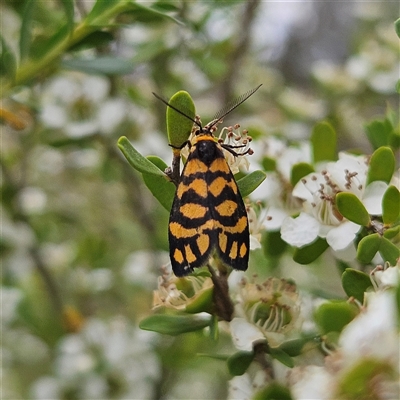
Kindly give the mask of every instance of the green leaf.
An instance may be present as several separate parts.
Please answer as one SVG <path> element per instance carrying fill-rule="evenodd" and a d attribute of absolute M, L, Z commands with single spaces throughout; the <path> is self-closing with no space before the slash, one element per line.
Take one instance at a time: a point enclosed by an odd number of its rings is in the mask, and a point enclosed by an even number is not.
<path fill-rule="evenodd" d="M 245 373 L 252 362 L 254 358 L 254 352 L 241 351 L 234 354 L 228 358 L 227 363 L 228 368 L 229 372 L 232 376 L 239 376 Z"/>
<path fill-rule="evenodd" d="M 188 119 L 170 107 L 167 107 L 166 114 L 167 130 L 168 140 L 171 145 L 177 148 L 181 147 L 188 139 L 192 129 L 195 116 L 195 105 L 189 93 L 185 91 L 179 91 L 170 98 L 169 103 L 170 104 L 188 116 Z"/>
<path fill-rule="evenodd" d="M 35 0 L 27 0 L 24 9 L 22 18 L 22 22 L 20 32 L 20 56 L 21 60 L 26 59 L 29 55 L 30 48 L 32 39 L 31 35 L 33 30 L 32 27 L 32 23 L 34 14 Z"/>
<path fill-rule="evenodd" d="M 95 4 L 90 12 L 87 16 L 85 22 L 85 23 L 90 24 L 94 22 L 95 20 L 103 15 L 118 4 L 121 0 L 106 0 L 108 1 L 101 0 L 97 0 Z"/>
<path fill-rule="evenodd" d="M 269 351 L 271 357 L 279 361 L 286 366 L 290 368 L 293 368 L 294 364 L 292 357 L 291 357 L 285 352 L 279 348 L 270 348 Z"/>
<path fill-rule="evenodd" d="M 175 185 L 167 179 L 165 175 L 161 176 L 152 174 L 142 173 L 143 179 L 146 185 L 151 192 L 154 196 L 167 211 L 170 212 L 172 205 L 173 200 L 175 195 L 176 189 Z M 166 163 L 159 157 L 150 155 L 150 156 L 145 157 L 160 169 L 163 173 L 167 167 Z"/>
<path fill-rule="evenodd" d="M 400 249 L 394 244 L 385 237 L 382 237 L 379 252 L 383 259 L 388 262 L 392 265 L 396 265 L 397 260 L 400 256 Z"/>
<path fill-rule="evenodd" d="M 204 290 L 197 295 L 189 301 L 185 309 L 186 313 L 194 314 L 202 312 L 210 312 L 213 304 L 213 292 L 215 288 L 211 287 Z"/>
<path fill-rule="evenodd" d="M 16 58 L 15 54 L 13 53 L 11 49 L 4 40 L 2 36 L 0 36 L 1 42 L 0 68 L 0 76 L 2 75 L 7 77 L 13 81 L 15 77 L 16 67 L 17 67 Z"/>
<path fill-rule="evenodd" d="M 161 176 L 165 179 L 165 174 L 150 161 L 146 158 L 141 155 L 132 145 L 128 139 L 124 135 L 118 139 L 118 146 L 131 166 L 140 172 L 143 173 Z"/>
<path fill-rule="evenodd" d="M 264 388 L 257 392 L 252 398 L 252 400 L 293 400 L 290 391 L 287 387 L 282 385 L 275 381 L 273 381 Z"/>
<path fill-rule="evenodd" d="M 363 226 L 368 226 L 370 223 L 370 218 L 368 213 L 363 203 L 359 200 L 357 196 L 352 193 L 346 192 L 342 192 L 337 194 L 335 199 L 336 205 L 340 213 L 346 218 L 350 221 Z"/>
<path fill-rule="evenodd" d="M 246 197 L 250 195 L 265 179 L 267 175 L 266 174 L 266 173 L 260 170 L 256 170 L 245 176 L 237 181 L 240 193 L 241 193 L 242 197 Z"/>
<path fill-rule="evenodd" d="M 336 133 L 332 126 L 327 122 L 320 122 L 315 126 L 311 135 L 311 140 L 313 152 L 313 159 L 314 163 L 322 161 L 333 161 L 337 159 L 336 150 L 337 141 L 336 137 Z"/>
<path fill-rule="evenodd" d="M 218 318 L 216 315 L 212 315 L 211 323 L 209 329 L 210 330 L 209 335 L 212 340 L 217 341 L 218 341 L 219 337 L 219 329 Z"/>
<path fill-rule="evenodd" d="M 342 285 L 344 290 L 349 297 L 353 297 L 358 300 L 363 305 L 364 298 L 364 294 L 367 290 L 372 284 L 369 276 L 363 272 L 350 268 L 348 268 L 342 275 L 341 280 L 342 278 Z"/>
<path fill-rule="evenodd" d="M 192 332 L 200 330 L 210 325 L 211 321 L 211 316 L 204 317 L 203 315 L 180 315 L 160 314 L 156 314 L 146 318 L 139 323 L 139 327 L 142 329 L 175 336 L 184 333 Z"/>
<path fill-rule="evenodd" d="M 263 233 L 261 242 L 263 251 L 267 258 L 270 257 L 278 257 L 284 253 L 288 245 L 281 237 L 280 231 L 267 231 Z"/>
<path fill-rule="evenodd" d="M 109 43 L 115 39 L 113 35 L 110 32 L 98 30 L 96 30 L 86 35 L 80 40 L 68 48 L 69 51 L 77 51 L 85 49 L 90 49 L 90 48 L 103 46 Z"/>
<path fill-rule="evenodd" d="M 74 4 L 73 0 L 62 0 L 62 2 L 65 12 L 67 20 L 67 24 L 69 32 L 72 33 L 74 28 Z"/>
<path fill-rule="evenodd" d="M 387 146 L 390 142 L 390 135 L 392 134 L 393 128 L 392 124 L 386 119 L 384 120 L 375 120 L 366 125 L 365 126 L 366 134 L 371 144 L 375 150 L 382 146 Z"/>
<path fill-rule="evenodd" d="M 294 252 L 293 259 L 296 262 L 300 264 L 305 265 L 309 264 L 317 259 L 320 255 L 324 253 L 329 246 L 325 239 L 317 238 L 314 242 L 308 245 L 301 248 L 296 248 Z"/>
<path fill-rule="evenodd" d="M 395 157 L 391 148 L 389 147 L 380 147 L 372 154 L 368 171 L 367 181 L 367 185 L 375 181 L 383 181 L 387 183 L 391 181 L 395 168 Z"/>
<path fill-rule="evenodd" d="M 393 366 L 385 360 L 381 360 L 377 358 L 369 356 L 366 354 L 352 365 L 341 377 L 336 383 L 336 391 L 338 399 L 366 399 L 377 398 L 372 394 L 371 387 L 371 382 L 379 380 L 384 380 L 388 377 L 388 382 L 392 380 L 397 374 L 394 370 Z"/>
<path fill-rule="evenodd" d="M 398 81 L 397 79 L 396 86 L 396 91 L 399 95 L 400 93 L 400 78 Z"/>
<path fill-rule="evenodd" d="M 175 185 L 164 176 L 156 175 L 148 173 L 142 173 L 143 180 L 147 187 L 153 195 L 168 212 L 170 212 L 172 205 L 173 200 L 175 195 L 176 189 Z"/>
<path fill-rule="evenodd" d="M 304 162 L 293 165 L 291 172 L 291 176 L 290 180 L 293 187 L 304 177 L 309 174 L 313 172 L 314 172 L 314 168 L 310 164 Z"/>
<path fill-rule="evenodd" d="M 344 327 L 357 315 L 358 310 L 356 306 L 345 301 L 333 301 L 324 303 L 316 310 L 315 315 L 315 320 L 317 324 L 320 328 L 322 334 L 326 334 L 330 332 L 341 332 Z"/>
<path fill-rule="evenodd" d="M 129 14 L 133 17 L 135 21 L 145 23 L 159 23 L 166 19 L 173 21 L 179 24 L 182 24 L 182 22 L 176 18 L 173 17 L 166 12 L 160 7 L 157 7 L 155 3 L 149 7 L 145 6 L 141 4 L 132 2 L 129 8 Z"/>
<path fill-rule="evenodd" d="M 394 22 L 395 28 L 396 33 L 399 38 L 400 38 L 400 18 L 398 19 Z"/>
<path fill-rule="evenodd" d="M 81 59 L 79 58 L 64 60 L 61 65 L 65 68 L 68 69 L 81 71 L 90 74 L 119 75 L 127 74 L 132 72 L 136 67 L 132 62 L 126 59 L 121 57 L 111 56 L 101 56 L 91 59 Z"/>
<path fill-rule="evenodd" d="M 369 264 L 373 258 L 379 250 L 381 243 L 381 236 L 377 233 L 375 233 L 370 235 L 366 236 L 359 241 L 357 248 L 357 258 L 361 263 L 365 264 Z"/>
<path fill-rule="evenodd" d="M 309 343 L 310 341 L 315 339 L 315 335 L 310 337 L 305 337 L 297 339 L 290 340 L 283 343 L 279 346 L 279 349 L 283 351 L 292 357 L 295 357 L 301 354 L 305 344 Z"/>
<path fill-rule="evenodd" d="M 396 225 L 398 226 L 395 226 L 386 230 L 385 231 L 383 236 L 388 239 L 392 239 L 396 242 L 400 242 L 400 225 Z"/>
<path fill-rule="evenodd" d="M 265 171 L 275 171 L 276 169 L 276 160 L 272 158 L 268 157 L 264 157 L 262 160 L 262 166 Z"/>
<path fill-rule="evenodd" d="M 399 217 L 400 213 L 400 192 L 394 185 L 389 186 L 384 194 L 382 201 L 382 208 L 383 212 L 382 216 L 384 224 L 390 225 L 396 222 Z"/>

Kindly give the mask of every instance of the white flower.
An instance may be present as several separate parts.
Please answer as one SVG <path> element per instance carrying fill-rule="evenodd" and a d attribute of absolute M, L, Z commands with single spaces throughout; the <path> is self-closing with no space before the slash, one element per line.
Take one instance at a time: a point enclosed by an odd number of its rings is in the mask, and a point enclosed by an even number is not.
<path fill-rule="evenodd" d="M 273 347 L 277 347 L 286 339 L 299 329 L 301 323 L 299 306 L 300 302 L 298 296 L 295 285 L 283 279 L 271 278 L 260 284 L 247 282 L 244 278 L 239 284 L 240 290 L 237 296 L 237 304 L 235 308 L 235 318 L 231 321 L 230 326 L 231 332 L 235 346 L 239 349 L 250 351 L 257 342 L 261 340 L 267 340 L 269 345 Z"/>
<path fill-rule="evenodd" d="M 230 324 L 231 333 L 233 342 L 235 346 L 238 350 L 247 351 L 253 351 L 253 345 L 260 341 L 265 341 L 265 337 L 260 330 L 260 329 L 248 322 L 243 318 L 233 318 Z"/>
<path fill-rule="evenodd" d="M 297 367 L 290 372 L 290 380 L 292 383 L 291 392 L 295 399 L 302 400 L 308 399 L 329 400 L 334 399 L 335 378 L 328 371 L 325 367 L 313 365 L 310 365 L 305 367 Z"/>
<path fill-rule="evenodd" d="M 110 134 L 128 115 L 128 105 L 123 99 L 117 98 L 106 98 L 109 94 L 109 83 L 107 79 L 99 76 L 90 76 L 78 73 L 68 73 L 55 78 L 44 88 L 41 101 L 42 102 L 40 118 L 44 125 L 53 129 L 63 129 L 67 136 L 74 138 L 78 138 L 98 133 Z"/>
<path fill-rule="evenodd" d="M 398 366 L 399 358 L 398 346 L 399 344 L 399 336 L 397 330 L 397 309 L 395 296 L 392 291 L 382 291 L 384 292 L 367 293 L 367 305 L 366 310 L 362 312 L 350 323 L 342 330 L 339 340 L 339 345 L 348 364 L 352 364 L 363 358 L 367 358 L 371 357 L 382 360 L 390 360 L 394 366 Z"/>
<path fill-rule="evenodd" d="M 389 288 L 398 286 L 400 282 L 400 264 L 392 267 L 385 264 L 384 266 L 378 265 L 370 274 L 371 281 L 376 290 Z"/>
<path fill-rule="evenodd" d="M 378 181 L 366 186 L 366 180 L 368 168 L 365 157 L 358 157 L 341 153 L 337 162 L 328 163 L 323 171 L 312 173 L 303 178 L 294 188 L 293 195 L 303 200 L 303 211 L 298 218 L 287 218 L 282 225 L 281 232 L 283 240 L 294 246 L 299 247 L 312 243 L 318 237 L 325 238 L 332 249 L 337 251 L 347 249 L 354 240 L 361 227 L 343 217 L 337 209 L 335 202 L 336 195 L 340 192 L 351 192 L 362 201 L 370 215 L 378 215 L 382 213 L 381 204 L 383 195 L 387 187 L 386 183 Z"/>

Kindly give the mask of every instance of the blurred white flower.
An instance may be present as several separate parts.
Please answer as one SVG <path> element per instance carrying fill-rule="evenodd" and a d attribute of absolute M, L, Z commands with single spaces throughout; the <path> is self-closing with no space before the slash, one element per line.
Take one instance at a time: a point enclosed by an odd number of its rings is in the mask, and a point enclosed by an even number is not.
<path fill-rule="evenodd" d="M 345 327 L 341 333 L 339 340 L 339 345 L 348 368 L 352 364 L 357 363 L 360 359 L 371 357 L 375 359 L 386 360 L 390 362 L 394 367 L 398 368 L 400 359 L 398 350 L 399 340 L 399 335 L 396 320 L 397 310 L 395 293 L 391 291 L 382 291 L 374 293 L 372 292 L 366 294 L 367 305 L 365 311 L 363 311 L 350 323 Z"/>
<path fill-rule="evenodd" d="M 142 398 L 150 398 L 154 389 L 154 380 L 158 379 L 160 372 L 160 365 L 157 357 L 153 351 L 153 343 L 157 336 L 149 332 L 141 331 L 123 317 L 118 316 L 109 321 L 104 321 L 94 318 L 87 320 L 85 325 L 79 333 L 64 336 L 58 344 L 55 361 L 55 377 L 41 377 L 31 385 L 31 396 L 36 399 L 49 398 L 63 398 L 72 390 L 79 399 L 92 398 L 111 398 L 116 391 L 123 398 Z"/>
<path fill-rule="evenodd" d="M 310 399 L 329 400 L 336 398 L 334 395 L 335 383 L 336 383 L 334 378 L 325 367 L 313 365 L 310 365 L 305 367 L 298 367 L 293 369 L 290 374 L 290 380 L 292 383 L 291 388 L 291 392 L 294 398 L 300 400 Z"/>
<path fill-rule="evenodd" d="M 20 206 L 23 211 L 28 214 L 39 214 L 44 211 L 44 209 L 47 203 L 47 196 L 45 192 L 41 189 L 37 187 L 25 187 L 19 192 L 18 201 Z"/>
<path fill-rule="evenodd" d="M 40 118 L 44 125 L 53 129 L 63 129 L 66 135 L 73 138 L 79 138 L 97 133 L 110 134 L 124 119 L 128 117 L 128 103 L 120 98 L 108 98 L 110 87 L 109 81 L 103 77 L 78 73 L 66 73 L 53 79 L 48 85 L 44 87 L 41 100 L 41 111 Z"/>
<path fill-rule="evenodd" d="M 0 320 L 2 325 L 4 326 L 12 322 L 17 315 L 17 308 L 19 304 L 23 297 L 23 293 L 17 288 L 1 286 L 1 309 Z"/>
<path fill-rule="evenodd" d="M 393 267 L 386 264 L 383 266 L 379 265 L 370 273 L 371 281 L 373 285 L 376 290 L 399 286 L 400 282 L 400 259 L 398 265 Z"/>
<path fill-rule="evenodd" d="M 129 283 L 142 286 L 151 290 L 155 288 L 158 275 L 158 271 L 155 270 L 155 266 L 166 264 L 169 260 L 167 252 L 158 251 L 160 252 L 140 250 L 132 253 L 127 257 L 125 264 L 122 270 L 122 275 Z"/>

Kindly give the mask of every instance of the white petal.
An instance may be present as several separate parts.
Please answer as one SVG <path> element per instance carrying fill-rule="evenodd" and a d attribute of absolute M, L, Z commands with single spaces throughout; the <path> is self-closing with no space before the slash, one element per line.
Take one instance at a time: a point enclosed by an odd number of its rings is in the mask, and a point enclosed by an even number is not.
<path fill-rule="evenodd" d="M 334 394 L 334 386 L 335 384 L 334 377 L 330 375 L 326 368 L 314 365 L 303 368 L 298 367 L 292 370 L 290 377 L 290 380 L 295 382 L 292 386 L 291 390 L 294 398 L 299 400 L 310 399 L 318 399 L 322 400 L 326 399 L 328 400 L 333 398 Z"/>
<path fill-rule="evenodd" d="M 251 381 L 249 375 L 246 373 L 242 375 L 235 377 L 229 381 L 228 400 L 250 400 L 253 395 L 253 390 Z"/>
<path fill-rule="evenodd" d="M 44 106 L 40 114 L 40 118 L 45 125 L 50 128 L 61 128 L 66 124 L 67 120 L 67 116 L 64 108 L 53 104 L 49 104 Z"/>
<path fill-rule="evenodd" d="M 254 250 L 262 247 L 259 241 L 255 236 L 251 235 L 250 236 L 250 250 Z"/>
<path fill-rule="evenodd" d="M 101 104 L 99 108 L 97 117 L 99 122 L 100 130 L 105 133 L 111 133 L 123 120 L 127 114 L 127 107 L 125 102 L 121 99 L 116 98 L 114 99 L 110 99 Z"/>
<path fill-rule="evenodd" d="M 288 213 L 284 210 L 279 208 L 273 207 L 269 207 L 267 213 L 268 219 L 264 220 L 263 224 L 267 231 L 274 231 L 279 230 L 282 225 L 283 222 L 288 215 Z"/>
<path fill-rule="evenodd" d="M 245 319 L 236 317 L 230 322 L 230 326 L 232 338 L 233 342 L 237 349 L 245 351 L 253 351 L 253 343 L 261 340 L 265 340 L 265 338 L 259 329 L 255 326 L 246 321 Z"/>
<path fill-rule="evenodd" d="M 308 244 L 312 242 L 317 238 L 319 229 L 319 224 L 317 220 L 305 213 L 301 213 L 296 219 L 289 217 L 284 220 L 281 229 L 281 235 L 282 239 L 291 245 L 297 247 L 301 247 Z"/>
<path fill-rule="evenodd" d="M 348 247 L 353 241 L 356 236 L 356 234 L 359 230 L 361 226 L 349 221 L 346 221 L 338 226 L 333 228 L 327 233 L 326 238 L 328 243 L 333 250 L 342 250 Z"/>
<path fill-rule="evenodd" d="M 388 186 L 388 184 L 382 181 L 374 181 L 366 187 L 363 197 L 362 201 L 365 207 L 370 215 L 382 215 L 382 199 L 385 192 Z"/>
<path fill-rule="evenodd" d="M 342 348 L 345 355 L 356 362 L 358 358 L 367 357 L 376 357 L 380 359 L 394 358 L 398 358 L 398 342 L 396 322 L 396 309 L 394 293 L 390 291 L 382 291 L 384 292 L 369 293 L 367 300 L 367 310 L 359 315 L 343 329 L 339 339 L 339 343 Z"/>

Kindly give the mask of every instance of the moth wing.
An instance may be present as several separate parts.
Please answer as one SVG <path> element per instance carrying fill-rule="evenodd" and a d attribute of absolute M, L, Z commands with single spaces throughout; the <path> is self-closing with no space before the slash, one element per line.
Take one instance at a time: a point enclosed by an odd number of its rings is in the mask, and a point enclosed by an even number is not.
<path fill-rule="evenodd" d="M 202 163 L 195 157 L 190 154 L 183 170 L 182 177 L 177 189 L 170 214 L 169 227 L 169 236 L 170 258 L 173 271 L 176 276 L 184 276 L 188 274 L 195 268 L 205 265 L 208 261 L 215 242 L 215 235 L 212 217 L 210 210 L 209 198 L 206 179 L 206 170 L 202 171 Z M 188 170 L 197 172 L 191 174 L 186 173 Z"/>
<path fill-rule="evenodd" d="M 249 255 L 249 228 L 246 208 L 233 175 L 224 157 L 215 161 L 219 164 L 214 168 L 221 171 L 220 176 L 214 180 L 215 188 L 210 184 L 210 192 L 216 194 L 215 198 L 212 202 L 211 211 L 212 218 L 216 221 L 217 229 L 217 253 L 223 262 L 235 269 L 242 270 L 247 270 Z"/>

